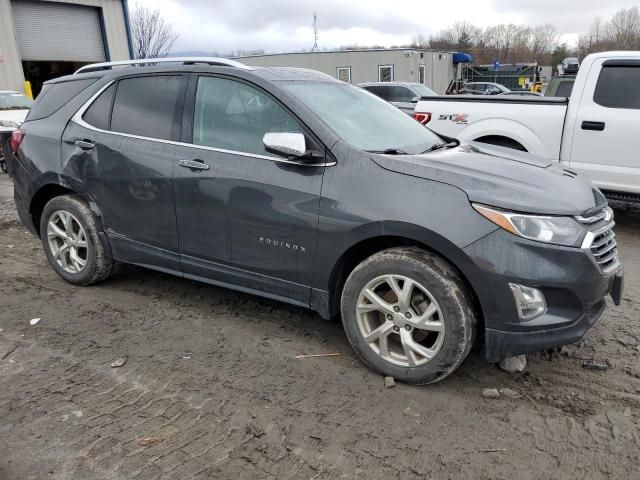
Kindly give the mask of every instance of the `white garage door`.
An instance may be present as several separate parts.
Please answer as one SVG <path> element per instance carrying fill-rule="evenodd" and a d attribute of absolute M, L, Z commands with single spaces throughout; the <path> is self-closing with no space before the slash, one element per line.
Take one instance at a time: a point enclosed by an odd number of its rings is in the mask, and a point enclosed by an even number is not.
<path fill-rule="evenodd" d="M 105 60 L 103 37 L 97 8 L 44 1 L 27 1 L 15 0 L 11 2 L 18 43 L 22 60 L 41 61 L 57 61 L 96 62 Z"/>

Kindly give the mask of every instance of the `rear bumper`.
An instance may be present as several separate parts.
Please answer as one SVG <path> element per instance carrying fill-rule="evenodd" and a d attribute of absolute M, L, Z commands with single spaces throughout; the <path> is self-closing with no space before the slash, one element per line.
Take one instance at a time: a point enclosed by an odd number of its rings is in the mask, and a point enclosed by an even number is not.
<path fill-rule="evenodd" d="M 14 157 L 10 162 L 11 166 L 10 170 L 12 177 L 14 188 L 14 198 L 18 215 L 24 227 L 33 235 L 37 235 L 37 231 L 33 221 L 33 217 L 30 212 L 30 196 L 28 193 L 33 187 L 35 183 L 33 179 L 21 163 Z"/>

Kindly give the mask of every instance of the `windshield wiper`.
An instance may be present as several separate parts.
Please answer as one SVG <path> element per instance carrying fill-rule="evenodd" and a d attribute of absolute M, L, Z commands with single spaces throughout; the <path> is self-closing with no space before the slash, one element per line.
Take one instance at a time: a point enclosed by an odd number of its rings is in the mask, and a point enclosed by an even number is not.
<path fill-rule="evenodd" d="M 381 150 L 367 150 L 368 153 L 384 154 L 391 155 L 409 155 L 409 153 L 397 148 L 387 148 L 389 149 Z"/>
<path fill-rule="evenodd" d="M 457 146 L 459 142 L 451 142 L 449 143 L 438 143 L 433 145 L 428 149 L 423 152 L 420 153 L 422 154 L 432 152 L 438 150 L 448 148 L 452 148 Z"/>

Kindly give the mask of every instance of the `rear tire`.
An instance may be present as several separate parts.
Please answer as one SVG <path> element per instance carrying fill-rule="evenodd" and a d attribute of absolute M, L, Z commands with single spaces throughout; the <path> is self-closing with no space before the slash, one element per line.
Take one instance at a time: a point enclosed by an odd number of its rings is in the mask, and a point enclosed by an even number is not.
<path fill-rule="evenodd" d="M 114 263 L 104 237 L 98 234 L 102 232 L 99 219 L 82 198 L 76 195 L 62 195 L 54 198 L 47 203 L 43 211 L 40 222 L 40 235 L 44 250 L 49 262 L 58 275 L 68 282 L 75 285 L 90 285 L 101 282 L 110 276 L 114 267 Z"/>
<path fill-rule="evenodd" d="M 357 354 L 371 369 L 385 376 L 391 376 L 403 382 L 415 384 L 428 384 L 442 380 L 455 371 L 467 356 L 473 344 L 476 322 L 472 299 L 458 273 L 440 257 L 421 249 L 404 247 L 390 249 L 374 254 L 356 267 L 346 280 L 341 299 L 342 322 L 348 339 Z"/>

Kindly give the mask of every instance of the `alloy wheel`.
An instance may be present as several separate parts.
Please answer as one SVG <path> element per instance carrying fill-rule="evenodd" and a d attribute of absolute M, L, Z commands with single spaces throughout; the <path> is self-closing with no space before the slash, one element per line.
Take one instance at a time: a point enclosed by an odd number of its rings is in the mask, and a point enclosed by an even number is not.
<path fill-rule="evenodd" d="M 359 294 L 356 309 L 357 320 L 360 331 L 368 345 L 383 359 L 393 364 L 405 367 L 413 367 L 426 364 L 435 357 L 442 347 L 445 335 L 444 317 L 438 304 L 427 288 L 415 280 L 403 275 L 382 275 L 368 282 Z"/>
<path fill-rule="evenodd" d="M 86 232 L 75 216 L 68 212 L 63 210 L 58 210 L 52 214 L 47 225 L 47 237 L 52 256 L 60 267 L 67 273 L 78 274 L 85 268 L 88 257 L 88 245 Z"/>

